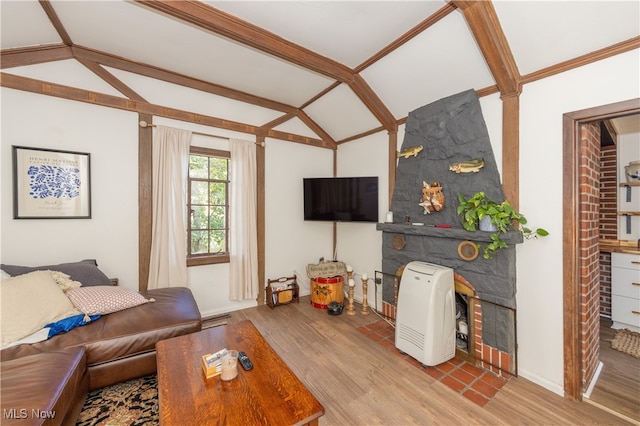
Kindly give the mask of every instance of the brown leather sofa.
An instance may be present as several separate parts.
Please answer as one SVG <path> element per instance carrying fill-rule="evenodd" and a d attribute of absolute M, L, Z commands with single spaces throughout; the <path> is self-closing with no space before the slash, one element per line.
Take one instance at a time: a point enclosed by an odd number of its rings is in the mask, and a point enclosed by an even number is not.
<path fill-rule="evenodd" d="M 186 288 L 167 288 L 141 292 L 147 298 L 152 298 L 156 301 L 106 315 L 91 323 L 71 330 L 42 342 L 11 347 L 0 351 L 2 361 L 0 382 L 1 392 L 2 424 L 34 425 L 47 424 L 55 425 L 75 423 L 89 391 L 156 372 L 155 345 L 158 341 L 202 330 L 202 323 L 200 313 L 190 290 Z"/>

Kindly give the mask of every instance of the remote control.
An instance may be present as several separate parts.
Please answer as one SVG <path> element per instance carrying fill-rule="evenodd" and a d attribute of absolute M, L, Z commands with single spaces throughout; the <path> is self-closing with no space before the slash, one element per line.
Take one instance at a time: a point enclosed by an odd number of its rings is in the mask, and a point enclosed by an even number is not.
<path fill-rule="evenodd" d="M 245 352 L 241 351 L 239 352 L 238 353 L 238 358 L 244 370 L 250 370 L 254 367 L 252 363 L 248 357 Z"/>

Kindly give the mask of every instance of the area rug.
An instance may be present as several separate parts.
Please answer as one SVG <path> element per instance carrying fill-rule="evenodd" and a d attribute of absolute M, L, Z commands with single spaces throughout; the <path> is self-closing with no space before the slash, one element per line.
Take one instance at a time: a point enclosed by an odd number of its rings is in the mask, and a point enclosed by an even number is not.
<path fill-rule="evenodd" d="M 611 347 L 616 350 L 628 354 L 637 358 L 640 358 L 640 333 L 634 332 L 627 329 L 618 329 L 615 336 L 611 343 Z"/>
<path fill-rule="evenodd" d="M 139 379 L 136 379 L 92 391 L 88 396 L 77 422 L 77 426 L 89 426 L 158 425 L 158 404 L 157 381 L 156 375 L 150 375 Z"/>
<path fill-rule="evenodd" d="M 155 425 L 159 423 L 158 412 L 157 375 L 151 375 L 117 384 L 90 392 L 75 426 L 122 426 Z M 205 329 L 227 324 L 230 314 L 204 319 L 202 328 Z"/>

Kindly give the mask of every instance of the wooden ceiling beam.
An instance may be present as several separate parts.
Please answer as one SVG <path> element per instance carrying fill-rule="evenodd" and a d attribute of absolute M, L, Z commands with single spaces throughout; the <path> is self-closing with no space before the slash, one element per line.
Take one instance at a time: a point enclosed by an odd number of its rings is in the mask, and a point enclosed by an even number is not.
<path fill-rule="evenodd" d="M 75 59 L 86 65 L 88 61 L 133 73 L 202 91 L 254 105 L 287 113 L 296 113 L 297 109 L 292 106 L 232 89 L 179 74 L 166 70 L 105 53 L 79 46 L 70 47 L 62 44 L 24 48 L 8 49 L 0 51 L 0 68 L 4 69 L 60 60 Z"/>
<path fill-rule="evenodd" d="M 315 133 L 322 139 L 331 142 L 332 147 L 337 147 L 336 142 L 326 131 L 307 115 L 304 111 L 300 110 L 297 115 L 300 120 Z"/>
<path fill-rule="evenodd" d="M 90 70 L 95 74 L 117 90 L 127 97 L 134 100 L 145 102 L 145 99 L 136 92 L 114 76 L 97 63 L 84 58 L 76 58 L 79 62 Z"/>
<path fill-rule="evenodd" d="M 378 120 L 389 130 L 394 130 L 390 125 L 395 121 L 391 113 L 377 96 L 359 75 L 345 65 L 289 41 L 262 28 L 220 10 L 214 8 L 203 2 L 191 0 L 180 1 L 166 0 L 136 0 L 136 2 L 150 8 L 214 33 L 301 67 L 350 85 L 355 93 Z"/>
<path fill-rule="evenodd" d="M 561 62 L 534 72 L 527 74 L 522 77 L 523 84 L 525 84 L 545 78 L 579 67 L 595 62 L 623 53 L 640 48 L 640 35 L 632 38 L 615 44 L 602 49 L 597 50 L 566 61 Z"/>
<path fill-rule="evenodd" d="M 382 49 L 357 67 L 355 68 L 354 72 L 359 73 L 373 64 L 383 58 L 397 49 L 448 15 L 456 9 L 456 5 L 450 2 L 444 6 L 408 31 L 397 39 Z"/>
<path fill-rule="evenodd" d="M 387 131 L 396 131 L 397 129 L 395 118 L 382 101 L 373 91 L 363 78 L 359 74 L 355 74 L 353 82 L 349 83 L 349 86 L 354 92 L 369 109 L 372 113 Z"/>
<path fill-rule="evenodd" d="M 522 90 L 521 77 L 509 46 L 492 3 L 488 1 L 472 0 L 450 0 L 460 9 L 479 47 L 500 92 L 502 101 L 502 150 L 503 154 L 502 165 L 502 187 L 507 200 L 517 209 L 519 205 L 519 156 L 520 150 L 519 137 L 520 127 L 519 96 Z"/>
<path fill-rule="evenodd" d="M 63 43 L 68 46 L 72 46 L 73 44 L 72 40 L 63 25 L 49 0 L 39 0 L 40 5 L 44 10 L 54 28 L 60 37 Z"/>
<path fill-rule="evenodd" d="M 102 67 L 96 62 L 83 58 L 76 58 L 79 62 L 95 74 L 128 98 L 140 101 L 145 101 L 143 97 L 138 94 L 133 90 Z M 66 46 L 73 47 L 74 43 L 58 16 L 49 0 L 38 0 L 49 19 L 52 25 Z"/>
<path fill-rule="evenodd" d="M 496 14 L 493 4 L 489 1 L 471 0 L 451 0 L 461 11 L 482 53 L 502 95 L 507 96 L 518 95 L 521 91 L 521 77 L 509 46 Z"/>
<path fill-rule="evenodd" d="M 380 127 L 363 132 L 349 137 L 338 141 L 336 142 L 338 146 L 339 145 L 352 141 L 360 139 L 370 135 L 385 131 L 384 127 L 380 126 Z"/>
<path fill-rule="evenodd" d="M 494 22 L 489 16 L 493 16 L 498 28 L 479 36 L 472 30 L 481 46 L 493 44 L 493 51 L 500 51 L 506 45 L 506 53 L 490 56 L 500 58 L 505 55 L 512 60 L 504 62 L 502 67 L 494 65 L 494 61 L 485 53 L 485 57 L 497 81 L 502 69 L 504 76 L 497 85 L 478 90 L 478 96 L 485 96 L 496 92 L 507 93 L 511 91 L 519 92 L 521 85 L 531 82 L 632 50 L 640 48 L 640 36 L 619 43 L 531 73 L 520 77 L 514 65 L 508 65 L 513 60 L 506 44 L 498 41 L 504 37 L 492 7 L 481 1 L 450 0 L 447 5 L 366 62 L 358 68 L 366 67 L 380 55 L 384 56 L 387 51 L 407 37 L 411 37 L 415 31 L 420 31 L 418 27 L 429 26 L 431 21 L 436 21 L 457 8 L 461 10 L 471 29 L 477 28 L 476 22 Z M 192 78 L 155 67 L 78 46 L 71 47 L 63 44 L 0 50 L 0 69 L 4 69 L 75 58 L 87 65 L 86 59 L 97 63 L 199 90 L 247 103 L 283 112 L 287 115 L 297 115 L 298 109 L 292 106 L 276 102 L 232 89 Z M 49 1 L 42 0 L 41 4 L 60 33 L 64 28 L 55 24 L 57 17 L 52 11 Z M 372 104 L 361 91 L 357 89 L 357 85 L 349 85 L 373 113 Z M 305 107 L 339 85 L 339 80 L 319 95 L 306 102 Z M 339 144 L 356 139 L 355 135 L 337 142 Z M 395 125 L 401 125 L 406 118 L 395 119 Z M 363 134 L 375 133 L 384 129 L 377 128 Z M 62 36 L 67 42 L 71 43 L 71 38 Z M 384 128 L 388 130 L 389 123 L 385 123 Z M 468 10 L 483 9 L 472 13 Z M 355 71 L 349 71 L 355 79 Z M 488 39 L 481 44 L 481 39 Z M 385 116 L 384 110 L 381 116 Z"/>
<path fill-rule="evenodd" d="M 289 112 L 261 126 L 261 130 L 262 129 L 266 132 L 271 129 L 290 120 L 295 117 L 296 117 L 296 113 L 290 112 Z"/>
<path fill-rule="evenodd" d="M 2 72 L 0 76 L 0 86 L 13 89 L 19 90 L 107 107 L 172 119 L 254 135 L 262 134 L 261 128 L 247 124 L 172 108 L 141 101 L 128 99 L 110 95 L 19 76 Z M 315 146 L 323 148 L 333 149 L 330 143 L 321 140 L 283 132 L 269 131 L 268 136 L 273 138 Z"/>
<path fill-rule="evenodd" d="M 0 69 L 5 69 L 62 60 L 73 59 L 73 53 L 70 47 L 63 44 L 57 44 L 53 45 L 49 45 L 33 47 L 6 49 L 0 51 Z"/>
<path fill-rule="evenodd" d="M 317 147 L 335 150 L 336 146 L 335 143 L 331 143 L 330 141 L 326 141 L 308 137 L 283 132 L 274 130 L 269 130 L 265 136 L 268 137 L 280 140 L 298 143 Z"/>
<path fill-rule="evenodd" d="M 334 149 L 338 146 L 337 145 L 333 138 L 328 134 L 304 112 L 298 109 L 297 114 L 289 113 L 282 116 L 262 126 L 261 129 L 266 134 L 275 127 L 296 117 L 297 117 L 327 143 L 327 147 Z"/>
<path fill-rule="evenodd" d="M 289 41 L 262 28 L 210 6 L 204 2 L 191 0 L 178 1 L 170 0 L 136 0 L 136 2 L 150 8 L 237 42 L 326 76 L 344 82 L 349 82 L 353 76 L 353 71 L 342 64 Z"/>
<path fill-rule="evenodd" d="M 114 68 L 179 85 L 258 106 L 287 113 L 296 111 L 295 107 L 212 83 L 207 82 L 149 65 L 79 46 L 73 46 L 73 55 L 78 58 L 83 58 Z"/>

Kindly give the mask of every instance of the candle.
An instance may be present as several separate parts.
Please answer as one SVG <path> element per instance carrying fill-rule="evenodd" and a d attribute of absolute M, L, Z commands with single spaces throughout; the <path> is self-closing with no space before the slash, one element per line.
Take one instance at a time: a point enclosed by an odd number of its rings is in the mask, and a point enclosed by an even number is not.
<path fill-rule="evenodd" d="M 352 266 L 351 265 L 347 265 L 346 267 L 346 271 L 348 272 L 352 272 L 353 270 Z"/>
<path fill-rule="evenodd" d="M 465 321 L 460 321 L 459 324 L 459 330 L 461 334 L 466 335 L 468 334 L 468 327 Z"/>
<path fill-rule="evenodd" d="M 222 358 L 221 376 L 221 380 L 226 381 L 232 380 L 237 377 L 238 373 L 237 367 L 238 361 L 237 362 L 238 352 L 234 350 L 229 350 Z"/>
<path fill-rule="evenodd" d="M 362 280 L 366 281 L 368 280 L 368 276 L 366 273 L 362 275 Z"/>
<path fill-rule="evenodd" d="M 355 285 L 355 281 L 353 279 L 349 279 L 348 283 L 349 287 L 354 287 Z"/>

